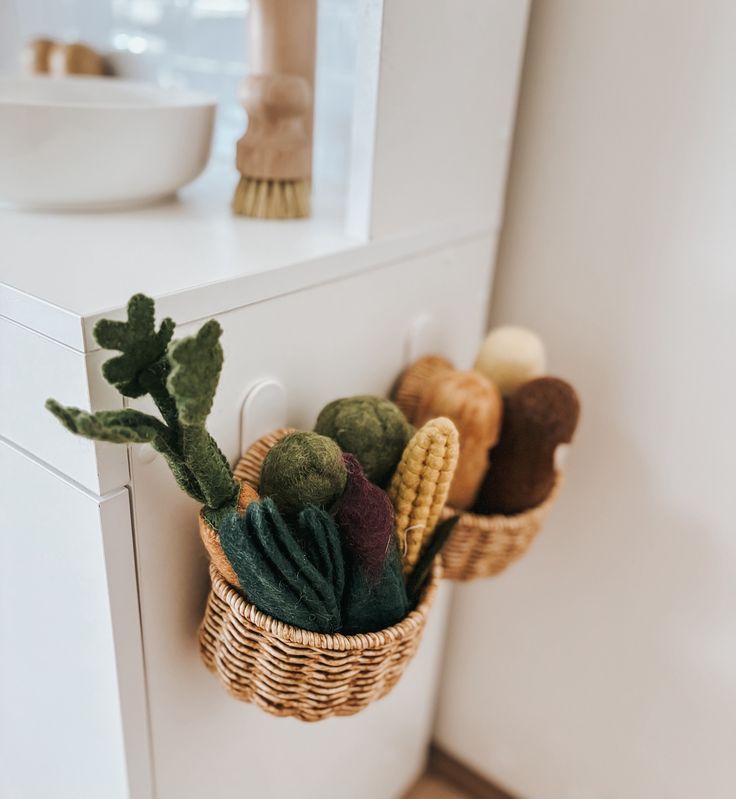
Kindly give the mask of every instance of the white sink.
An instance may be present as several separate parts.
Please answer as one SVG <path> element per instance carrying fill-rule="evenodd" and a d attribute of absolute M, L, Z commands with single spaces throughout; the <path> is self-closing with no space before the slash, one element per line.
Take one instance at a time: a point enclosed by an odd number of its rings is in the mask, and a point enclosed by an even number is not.
<path fill-rule="evenodd" d="M 33 77 L 23 78 L 0 78 L 0 202 L 35 209 L 74 210 L 106 209 L 150 202 L 166 197 L 198 177 L 209 159 L 216 101 L 199 93 L 113 79 L 88 77 L 64 78 Z"/>

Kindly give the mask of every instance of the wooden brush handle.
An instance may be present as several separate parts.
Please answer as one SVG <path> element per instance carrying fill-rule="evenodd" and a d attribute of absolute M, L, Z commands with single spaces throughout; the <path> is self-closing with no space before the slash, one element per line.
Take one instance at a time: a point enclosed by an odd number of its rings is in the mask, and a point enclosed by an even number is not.
<path fill-rule="evenodd" d="M 237 167 L 243 175 L 256 178 L 282 180 L 305 180 L 311 177 L 317 6 L 315 0 L 252 0 L 250 14 L 250 75 L 243 84 L 241 99 L 248 111 L 249 125 L 245 135 L 237 144 Z"/>

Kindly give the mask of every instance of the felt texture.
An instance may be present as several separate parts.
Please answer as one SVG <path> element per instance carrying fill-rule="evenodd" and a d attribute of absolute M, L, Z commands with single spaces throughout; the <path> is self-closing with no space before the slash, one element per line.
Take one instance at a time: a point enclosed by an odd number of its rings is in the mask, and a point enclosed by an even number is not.
<path fill-rule="evenodd" d="M 442 521 L 435 529 L 427 545 L 421 554 L 416 564 L 407 579 L 407 592 L 409 600 L 412 604 L 416 603 L 422 588 L 431 571 L 433 562 L 443 549 L 460 518 L 458 514 Z"/>
<path fill-rule="evenodd" d="M 349 634 L 372 632 L 383 629 L 399 622 L 406 616 L 410 609 L 403 572 L 401 558 L 394 539 L 392 539 L 378 581 L 369 579 L 358 558 L 348 554 L 346 558 L 347 577 L 343 607 L 343 624 L 342 633 Z"/>
<path fill-rule="evenodd" d="M 363 395 L 333 401 L 323 408 L 318 417 L 315 427 L 316 432 L 334 439 L 343 451 L 356 455 L 370 481 L 382 486 L 388 482 L 414 430 L 404 415 L 394 403 L 382 397 Z"/>
<path fill-rule="evenodd" d="M 204 512 L 200 511 L 198 519 L 200 537 L 211 561 L 226 580 L 235 587 L 241 587 L 238 578 L 222 548 L 218 531 L 205 518 Z M 260 497 L 255 489 L 246 483 L 241 483 L 237 508 L 241 514 L 251 502 L 258 501 Z"/>
<path fill-rule="evenodd" d="M 421 425 L 433 418 L 443 416 L 452 420 L 458 431 L 460 448 L 457 466 L 448 497 L 449 504 L 458 509 L 466 509 L 472 505 L 489 465 L 489 449 L 497 442 L 500 431 L 503 407 L 502 397 L 498 390 L 488 379 L 477 373 L 448 370 L 437 374 L 425 385 L 414 419 L 416 424 Z"/>
<path fill-rule="evenodd" d="M 45 406 L 72 432 L 92 439 L 126 444 L 148 442 L 164 456 L 179 486 L 196 500 L 204 505 L 208 520 L 217 528 L 217 515 L 221 510 L 235 507 L 239 488 L 226 459 L 204 426 L 212 404 L 223 361 L 222 349 L 219 340 L 222 331 L 218 323 L 212 320 L 204 325 L 196 335 L 171 343 L 174 325 L 170 319 L 165 319 L 159 329 L 155 329 L 153 300 L 139 294 L 132 297 L 127 306 L 127 321 L 100 320 L 95 327 L 95 337 L 101 346 L 118 350 L 122 354 L 109 359 L 103 366 L 103 375 L 123 396 L 136 397 L 150 394 L 164 421 L 133 409 L 89 413 L 75 408 L 67 408 L 52 399 Z"/>
<path fill-rule="evenodd" d="M 555 482 L 554 454 L 558 445 L 571 441 L 579 419 L 580 405 L 576 392 L 569 383 L 555 377 L 541 377 L 525 383 L 505 400 L 504 421 L 499 442 L 491 453 L 492 465 L 485 478 L 478 495 L 475 510 L 483 514 L 516 514 L 539 505 L 549 494 Z"/>
<path fill-rule="evenodd" d="M 361 567 L 369 583 L 374 585 L 379 582 L 384 570 L 384 564 L 394 537 L 395 517 L 393 506 L 387 494 L 368 479 L 357 458 L 349 453 L 342 453 L 347 472 L 347 483 L 335 517 L 342 535 L 346 553 L 356 565 Z"/>
<path fill-rule="evenodd" d="M 336 632 L 342 626 L 340 586 L 344 584 L 344 567 L 337 528 L 329 515 L 315 507 L 305 509 L 299 520 L 300 536 L 310 541 L 309 552 L 292 530 L 270 498 L 249 504 L 243 516 L 233 511 L 223 519 L 220 532 L 222 546 L 248 599 L 264 612 L 286 623 L 312 631 L 328 633 Z"/>
<path fill-rule="evenodd" d="M 293 428 L 280 428 L 266 434 L 253 442 L 243 454 L 235 467 L 234 472 L 236 478 L 247 483 L 260 491 L 260 477 L 263 460 L 271 448 L 288 434 L 297 431 Z"/>
<path fill-rule="evenodd" d="M 405 448 L 401 461 L 392 479 L 388 492 L 396 513 L 396 537 L 406 573 L 412 572 L 423 547 L 427 544 L 444 508 L 457 463 L 459 451 L 458 432 L 451 420 L 441 417 L 427 422 L 415 434 Z"/>
<path fill-rule="evenodd" d="M 544 344 L 538 335 L 527 328 L 515 326 L 500 326 L 489 332 L 480 349 L 473 368 L 488 378 L 495 384 L 504 396 L 511 394 L 524 383 L 545 373 L 546 365 L 546 356 Z"/>
<path fill-rule="evenodd" d="M 448 360 L 440 356 L 431 355 L 420 358 L 410 365 L 400 376 L 392 393 L 394 401 L 410 422 L 416 425 L 416 413 L 426 386 L 433 379 L 440 374 L 449 372 L 454 368 Z"/>
<path fill-rule="evenodd" d="M 168 373 L 168 364 L 165 357 L 176 324 L 169 317 L 163 320 L 157 332 L 155 328 L 155 309 L 153 300 L 139 293 L 129 299 L 126 322 L 103 319 L 97 322 L 94 329 L 94 336 L 99 345 L 105 349 L 121 351 L 121 355 L 110 359 L 104 363 L 102 369 L 104 378 L 123 395 L 134 398 L 150 393 L 153 387 L 161 381 L 161 369 Z"/>
<path fill-rule="evenodd" d="M 347 474 L 339 446 L 330 438 L 311 432 L 294 432 L 284 437 L 268 451 L 263 461 L 261 472 L 260 487 L 262 495 L 271 497 L 281 512 L 290 517 L 295 517 L 308 505 L 312 504 L 322 508 L 333 509 L 345 489 Z"/>

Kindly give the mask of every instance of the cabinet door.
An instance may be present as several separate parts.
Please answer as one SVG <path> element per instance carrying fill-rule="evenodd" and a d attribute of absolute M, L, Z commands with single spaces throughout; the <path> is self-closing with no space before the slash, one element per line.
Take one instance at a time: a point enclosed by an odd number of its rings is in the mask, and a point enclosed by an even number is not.
<path fill-rule="evenodd" d="M 150 797 L 144 687 L 129 499 L 127 488 L 100 499 L 61 478 L 0 439 L 0 511 L 4 550 L 0 562 L 0 797 L 11 799 L 117 799 Z"/>
<path fill-rule="evenodd" d="M 193 799 L 214 793 L 234 799 L 281 799 L 292 796 L 313 799 L 378 799 L 399 796 L 422 769 L 430 733 L 438 677 L 448 588 L 444 585 L 417 657 L 392 693 L 359 715 L 310 724 L 268 716 L 257 708 L 232 699 L 199 659 L 197 633 L 208 587 L 206 556 L 197 534 L 196 507 L 175 485 L 163 459 L 135 446 L 131 459 L 141 600 L 157 793 L 158 799 Z M 238 457 L 241 404 L 252 381 L 270 375 L 287 387 L 288 423 L 311 430 L 320 407 L 336 397 L 362 393 L 387 393 L 405 363 L 407 332 L 418 315 L 429 314 L 441 333 L 442 351 L 459 363 L 468 363 L 484 324 L 491 242 L 483 236 L 477 241 L 221 315 L 226 364 L 208 426 L 232 462 Z M 458 285 L 454 293 L 447 292 L 445 268 L 451 268 Z M 195 332 L 197 324 L 179 329 L 181 336 Z"/>

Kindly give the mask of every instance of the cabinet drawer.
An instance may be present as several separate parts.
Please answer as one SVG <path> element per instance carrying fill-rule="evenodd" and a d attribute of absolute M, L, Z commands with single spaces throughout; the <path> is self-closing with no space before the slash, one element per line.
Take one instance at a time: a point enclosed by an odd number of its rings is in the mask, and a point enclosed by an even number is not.
<path fill-rule="evenodd" d="M 66 404 L 94 410 L 121 407 L 121 398 L 101 379 L 100 366 L 108 354 L 98 351 L 86 355 L 51 340 L 0 316 L 0 435 L 42 460 L 100 496 L 127 483 L 129 478 L 127 455 L 124 447 L 88 441 L 68 433 L 44 408 L 45 400 L 51 396 Z"/>

